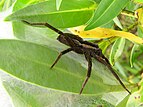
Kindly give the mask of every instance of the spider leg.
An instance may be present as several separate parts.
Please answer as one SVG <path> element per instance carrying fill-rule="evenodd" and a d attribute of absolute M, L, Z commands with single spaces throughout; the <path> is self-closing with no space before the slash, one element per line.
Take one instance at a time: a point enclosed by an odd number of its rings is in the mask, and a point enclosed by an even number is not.
<path fill-rule="evenodd" d="M 79 94 L 81 94 L 84 88 L 90 77 L 92 68 L 92 61 L 91 57 L 88 53 L 86 54 L 85 52 L 85 57 L 88 63 L 88 68 L 87 75 L 82 85 L 82 87 Z"/>
<path fill-rule="evenodd" d="M 50 68 L 52 69 L 59 60 L 61 57 L 63 55 L 73 50 L 72 48 L 69 48 L 61 52 L 60 53 Z"/>
<path fill-rule="evenodd" d="M 61 31 L 55 28 L 49 24 L 47 23 L 31 23 L 27 21 L 23 20 L 21 21 L 29 25 L 34 26 L 45 26 L 58 33 L 59 34 L 63 34 L 61 35 L 65 34 Z"/>
<path fill-rule="evenodd" d="M 107 62 L 105 61 L 109 59 L 105 58 L 107 57 L 103 58 L 101 57 L 96 55 L 96 59 L 100 62 L 107 66 L 111 72 L 118 81 L 126 91 L 130 94 L 132 93 L 126 88 L 126 87 L 117 74 L 113 69 L 109 63 L 109 61 Z"/>

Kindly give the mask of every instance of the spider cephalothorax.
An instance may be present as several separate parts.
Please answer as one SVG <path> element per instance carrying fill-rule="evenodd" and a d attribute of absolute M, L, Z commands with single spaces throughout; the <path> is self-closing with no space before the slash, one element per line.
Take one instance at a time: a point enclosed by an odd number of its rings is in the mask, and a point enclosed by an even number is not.
<path fill-rule="evenodd" d="M 107 58 L 102 54 L 102 50 L 99 48 L 97 44 L 86 41 L 85 41 L 80 37 L 77 35 L 76 35 L 69 33 L 64 33 L 61 31 L 55 28 L 49 24 L 47 23 L 30 23 L 26 21 L 22 21 L 30 25 L 38 25 L 45 26 L 51 29 L 59 34 L 58 38 L 57 39 L 62 43 L 69 46 L 69 48 L 61 52 L 60 53 L 59 55 L 51 67 L 52 69 L 54 66 L 58 61 L 61 57 L 63 55 L 69 52 L 73 51 L 79 54 L 84 54 L 86 61 L 87 59 L 88 65 L 88 69 L 86 79 L 84 81 L 80 90 L 80 94 L 81 94 L 85 86 L 88 81 L 89 77 L 90 78 L 92 66 L 92 58 L 94 58 L 103 64 L 108 67 L 111 72 L 119 82 L 126 91 L 130 94 L 132 93 L 128 90 L 120 79 L 118 75 L 116 74 L 112 68 L 112 67 Z"/>

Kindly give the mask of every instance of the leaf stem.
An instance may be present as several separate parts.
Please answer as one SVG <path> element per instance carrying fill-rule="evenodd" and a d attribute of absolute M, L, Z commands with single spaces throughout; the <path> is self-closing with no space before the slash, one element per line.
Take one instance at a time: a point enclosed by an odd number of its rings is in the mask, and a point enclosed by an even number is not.
<path fill-rule="evenodd" d="M 135 15 L 135 13 L 131 11 L 125 10 L 124 10 L 120 13 L 123 15 L 125 15 L 131 17 L 137 18 Z"/>

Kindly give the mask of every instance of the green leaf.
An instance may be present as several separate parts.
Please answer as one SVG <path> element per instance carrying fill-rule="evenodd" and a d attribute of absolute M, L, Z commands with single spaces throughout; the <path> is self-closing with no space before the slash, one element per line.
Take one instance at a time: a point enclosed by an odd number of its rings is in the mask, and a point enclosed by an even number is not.
<path fill-rule="evenodd" d="M 58 11 L 60 8 L 60 6 L 62 2 L 62 0 L 56 0 L 56 7 Z"/>
<path fill-rule="evenodd" d="M 110 38 L 103 41 L 102 41 L 98 44 L 100 48 L 101 48 L 103 53 L 105 53 L 108 46 L 112 44 L 117 38 L 116 37 L 114 38 Z"/>
<path fill-rule="evenodd" d="M 124 66 L 126 65 L 122 65 L 117 61 L 115 64 L 116 70 L 117 68 L 120 73 L 124 78 L 128 78 L 125 71 Z"/>
<path fill-rule="evenodd" d="M 36 4 L 31 5 L 24 8 L 20 10 L 19 10 L 12 14 L 8 16 L 5 20 L 11 20 L 11 21 L 15 20 L 19 21 L 24 20 L 26 20 L 30 22 L 47 22 L 55 26 L 56 27 L 64 28 L 76 26 L 83 24 L 84 24 L 90 19 L 92 15 L 96 5 L 95 2 L 87 0 L 71 0 L 70 2 L 66 0 L 63 0 L 62 2 L 59 10 L 56 9 L 56 0 L 50 0 L 48 1 L 47 1 Z"/>
<path fill-rule="evenodd" d="M 37 27 L 36 29 L 36 27 L 32 27 L 28 26 L 27 25 L 20 22 L 18 22 L 14 21 L 13 23 L 12 21 L 12 24 L 14 36 L 20 39 L 29 39 L 31 38 L 32 40 L 32 36 L 35 35 L 35 36 L 37 35 L 41 36 L 42 35 L 49 35 L 50 30 L 43 28 L 41 29 Z M 43 1 L 44 0 L 17 0 L 14 5 L 13 8 L 13 12 L 14 12 L 25 7 L 30 5 L 33 4 Z"/>
<path fill-rule="evenodd" d="M 137 57 L 143 53 L 143 52 L 142 48 L 143 50 L 143 46 L 141 45 L 134 44 L 134 45 L 131 51 L 130 57 L 130 61 L 131 67 L 133 67 L 133 63 L 136 61 L 138 61 L 137 58 Z"/>
<path fill-rule="evenodd" d="M 134 44 L 134 45 L 131 51 L 130 58 L 130 64 L 132 68 L 133 66 L 133 64 L 136 60 L 138 63 L 137 57 L 143 53 L 143 49 L 142 51 L 143 47 L 143 45 Z M 138 31 L 137 29 L 138 35 L 138 36 L 142 38 L 143 36 L 143 30 L 141 26 L 138 26 Z"/>
<path fill-rule="evenodd" d="M 134 2 L 141 3 L 143 3 L 143 0 L 134 0 Z"/>
<path fill-rule="evenodd" d="M 123 29 L 123 27 L 121 23 L 118 18 L 119 17 L 115 17 L 113 20 L 117 26 L 121 29 Z"/>
<path fill-rule="evenodd" d="M 126 107 L 142 107 L 142 103 L 143 104 L 141 100 L 141 95 L 139 91 L 137 91 L 133 93 L 132 94 L 129 99 L 127 103 Z"/>
<path fill-rule="evenodd" d="M 130 58 L 130 63 L 131 67 L 133 67 L 133 63 L 134 63 L 136 59 L 139 54 L 139 45 L 135 44 L 134 45 L 131 51 Z"/>
<path fill-rule="evenodd" d="M 90 22 L 85 29 L 85 30 L 89 30 L 94 28 L 97 27 L 98 27 L 107 23 L 117 16 L 126 5 L 129 1 L 130 0 L 102 0 L 98 6 L 96 11 L 95 12 L 95 13 Z"/>
<path fill-rule="evenodd" d="M 47 28 L 43 28 L 30 26 L 25 24 L 21 22 L 13 22 L 13 30 L 15 37 L 23 40 L 32 41 L 33 43 L 33 41 L 37 42 L 35 43 L 40 42 L 40 44 L 42 43 L 46 43 L 47 45 L 47 42 L 45 42 L 49 39 L 47 38 L 52 38 L 56 39 L 57 35 L 54 34 L 56 33 L 51 30 Z"/>
<path fill-rule="evenodd" d="M 67 93 L 63 91 L 58 91 L 48 88 L 37 86 L 38 85 L 28 83 L 24 81 L 22 81 L 13 77 L 5 75 L 2 75 L 3 83 L 4 86 L 11 98 L 13 103 L 14 107 L 68 107 L 66 106 L 75 107 L 80 107 L 78 106 L 85 107 L 94 107 L 100 105 L 102 105 L 106 107 L 114 107 L 114 106 L 107 102 L 102 99 L 102 95 L 80 95 L 71 93 Z M 109 97 L 108 99 L 110 99 Z"/>
<path fill-rule="evenodd" d="M 0 11 L 4 11 L 8 9 L 13 3 L 15 0 L 1 0 L 0 3 Z"/>
<path fill-rule="evenodd" d="M 17 0 L 14 4 L 14 5 L 12 9 L 13 13 L 14 12 L 23 8 L 32 4 L 38 3 L 46 0 Z"/>
<path fill-rule="evenodd" d="M 9 74 L 10 77 L 2 76 L 4 86 L 8 92 L 12 99 L 15 107 L 25 107 L 29 106 L 36 107 L 43 107 L 43 105 L 58 107 L 60 101 L 61 106 L 65 105 L 71 105 L 71 107 L 75 107 L 81 105 L 85 107 L 100 105 L 107 106 L 112 106 L 103 99 L 102 98 L 103 93 L 116 91 L 123 90 L 125 91 L 122 87 L 118 85 L 116 80 L 105 66 L 93 59 L 93 64 L 92 75 L 84 90 L 84 94 L 80 96 L 78 94 L 81 87 L 82 83 L 85 78 L 87 70 L 87 65 L 85 60 L 83 56 L 73 53 L 68 54 L 63 56 L 57 64 L 52 70 L 49 68 L 57 56 L 58 54 L 55 48 L 51 48 L 48 46 L 39 45 L 32 43 L 22 41 L 14 40 L 0 40 L 0 51 L 1 49 L 0 56 L 1 57 L 0 64 L 0 69 Z M 51 45 L 55 44 L 58 48 L 61 44 L 57 42 L 53 43 L 52 41 L 48 41 Z M 114 104 L 118 101 L 120 99 L 115 99 Z M 89 94 L 91 95 L 84 95 Z"/>
<path fill-rule="evenodd" d="M 114 64 L 116 61 L 121 55 L 123 51 L 125 44 L 125 38 L 120 38 L 116 40 L 112 47 L 109 59 L 112 65 L 114 65 Z"/>
<path fill-rule="evenodd" d="M 129 11 L 133 12 L 138 8 L 136 3 L 135 2 L 131 0 L 131 2 L 130 0 L 128 4 L 127 4 L 125 9 Z"/>
<path fill-rule="evenodd" d="M 141 97 L 140 101 L 143 102 L 143 77 L 140 82 L 140 86 L 141 85 L 139 93 L 140 93 Z"/>
<path fill-rule="evenodd" d="M 116 107 L 126 107 L 127 102 L 129 98 L 129 94 L 128 96 L 125 97 L 127 98 L 123 98 L 125 99 L 121 101 Z"/>
<path fill-rule="evenodd" d="M 102 99 L 103 99 L 113 105 L 116 105 L 125 99 L 126 99 L 127 96 L 130 96 L 128 95 L 124 92 L 120 93 L 116 92 L 110 92 L 112 93 L 108 93 L 104 95 L 103 95 Z M 125 107 L 125 105 L 121 105 L 123 106 L 119 106 L 121 107 Z M 118 102 L 114 101 L 117 100 L 118 100 Z M 116 103 L 115 104 L 115 102 L 116 102 Z"/>
<path fill-rule="evenodd" d="M 140 25 L 138 25 L 138 27 L 137 32 L 139 37 L 143 38 L 143 27 Z"/>
<path fill-rule="evenodd" d="M 26 81 L 32 83 L 45 87 L 51 88 L 53 89 L 71 92 L 75 93 L 79 93 L 82 83 L 85 78 L 87 70 L 87 62 L 82 58 L 85 58 L 80 55 L 72 53 L 66 55 L 62 57 L 56 66 L 52 69 L 50 69 L 50 67 L 57 56 L 58 54 L 54 49 L 47 46 L 37 45 L 32 43 L 19 41 L 15 40 L 0 40 L 0 51 L 1 49 L 0 56 L 1 57 L 0 64 L 0 68 L 10 74 L 16 77 Z M 122 87 L 121 85 L 117 84 L 117 80 L 112 75 L 108 69 L 108 68 L 103 65 L 97 61 L 93 59 L 93 64 L 92 75 L 89 81 L 84 90 L 84 93 L 89 94 L 94 94 L 103 93 L 120 90 L 125 91 Z M 61 44 L 56 43 L 57 47 Z M 53 43 L 48 43 L 51 44 Z"/>

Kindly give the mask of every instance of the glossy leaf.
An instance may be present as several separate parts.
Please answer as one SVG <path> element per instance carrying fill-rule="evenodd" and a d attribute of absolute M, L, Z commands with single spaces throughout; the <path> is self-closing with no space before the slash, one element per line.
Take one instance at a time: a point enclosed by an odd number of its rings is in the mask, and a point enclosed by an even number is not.
<path fill-rule="evenodd" d="M 98 27 L 107 23 L 116 17 L 126 5 L 129 1 L 130 0 L 102 0 L 98 6 L 98 7 L 95 12 L 95 13 L 90 22 L 85 29 L 86 30 L 88 30 Z"/>
<path fill-rule="evenodd" d="M 56 103 L 55 100 L 59 102 L 63 101 L 64 105 L 69 104 L 69 101 L 70 100 L 71 102 L 70 104 L 79 104 L 80 102 L 75 103 L 74 101 L 79 101 L 79 99 L 89 101 L 92 99 L 91 103 L 87 103 L 87 106 L 92 104 L 97 105 L 93 103 L 96 99 L 96 103 L 97 102 L 102 100 L 100 96 L 104 93 L 108 92 L 119 91 L 126 91 L 120 86 L 116 80 L 105 66 L 93 59 L 93 64 L 92 75 L 85 89 L 83 94 L 91 94 L 85 97 L 83 96 L 79 96 L 78 94 L 86 74 L 87 69 L 87 65 L 85 60 L 83 56 L 72 53 L 66 55 L 62 57 L 56 66 L 51 70 L 50 67 L 53 62 L 58 54 L 56 50 L 47 46 L 39 45 L 32 43 L 22 41 L 14 40 L 0 40 L 0 51 L 1 49 L 0 56 L 1 57 L 0 64 L 0 69 L 7 73 L 15 79 L 9 80 L 5 80 L 4 85 L 13 100 L 14 104 L 18 106 L 19 105 L 38 105 L 35 107 L 41 107 L 40 105 L 46 104 L 47 106 L 48 104 L 52 105 Z M 75 97 L 75 100 L 70 99 L 68 101 L 62 100 L 61 99 L 63 95 L 63 99 L 67 99 L 67 97 L 71 98 Z M 56 43 L 55 44 L 58 48 L 61 44 Z M 99 104 L 107 104 L 109 103 L 101 102 Z M 26 86 L 27 82 L 34 85 L 27 85 Z M 46 41 L 50 44 L 53 42 Z M 86 105 L 86 102 L 81 103 Z M 17 79 L 21 81 L 22 82 L 18 82 Z M 54 99 L 54 102 L 51 100 Z"/>
<path fill-rule="evenodd" d="M 111 64 L 112 64 L 113 66 L 116 61 L 121 55 L 123 51 L 125 44 L 125 39 L 124 38 L 120 38 L 118 39 L 117 39 L 113 45 L 113 47 L 112 47 L 109 59 Z"/>
<path fill-rule="evenodd" d="M 81 24 L 85 24 L 90 18 L 92 15 L 95 8 L 95 2 L 87 0 L 71 0 L 70 2 L 66 0 L 63 0 L 61 4 L 60 8 L 57 12 L 56 5 L 56 0 L 51 0 L 47 1 L 36 4 L 31 5 L 24 8 L 8 16 L 5 20 L 9 20 L 14 21 L 12 20 L 17 20 L 21 21 L 22 20 L 26 20 L 30 22 L 47 22 L 51 24 L 56 27 L 64 28 L 81 25 Z"/>
<path fill-rule="evenodd" d="M 69 56 L 66 56 L 62 57 L 58 64 L 51 71 L 50 66 L 58 55 L 57 52 L 50 48 L 44 46 L 38 45 L 31 43 L 19 41 L 11 40 L 1 40 L 0 43 L 0 49 L 2 50 L 0 53 L 1 58 L 0 63 L 0 68 L 9 73 L 23 80 L 46 87 L 50 88 L 78 93 L 81 87 L 81 85 L 85 77 L 87 69 L 87 65 L 85 59 L 79 55 L 75 54 L 69 54 Z M 115 77 L 113 77 L 109 70 L 103 65 L 95 60 L 93 60 L 94 64 L 93 65 L 93 69 L 92 76 L 85 89 L 84 92 L 89 94 L 94 93 L 94 94 L 107 92 L 119 90 L 124 90 L 119 84 L 117 85 Z M 111 87 L 115 87 L 113 88 L 111 90 Z M 97 89 L 95 88 L 98 87 Z"/>
<path fill-rule="evenodd" d="M 127 32 L 114 30 L 106 28 L 100 28 L 100 27 L 92 29 L 93 30 L 84 31 L 84 28 L 87 26 L 81 26 L 77 27 L 71 28 L 69 30 L 74 34 L 76 34 L 83 38 L 98 38 L 100 39 L 105 38 L 116 37 L 114 36 L 125 38 L 131 41 L 135 42 L 139 44 L 143 44 L 143 39 L 131 33 Z"/>

